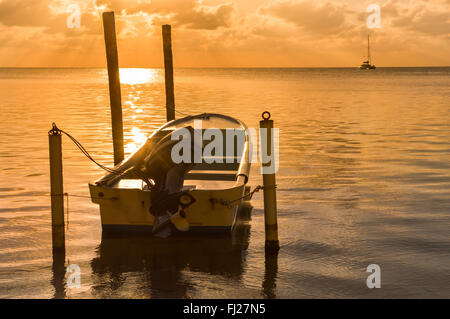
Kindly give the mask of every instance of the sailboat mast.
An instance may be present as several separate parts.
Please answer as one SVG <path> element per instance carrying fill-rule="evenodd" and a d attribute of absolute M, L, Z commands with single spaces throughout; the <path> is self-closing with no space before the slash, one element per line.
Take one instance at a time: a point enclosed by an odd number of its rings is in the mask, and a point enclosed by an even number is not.
<path fill-rule="evenodd" d="M 368 35 L 368 58 L 369 64 L 371 64 L 371 60 L 370 49 L 370 35 Z"/>

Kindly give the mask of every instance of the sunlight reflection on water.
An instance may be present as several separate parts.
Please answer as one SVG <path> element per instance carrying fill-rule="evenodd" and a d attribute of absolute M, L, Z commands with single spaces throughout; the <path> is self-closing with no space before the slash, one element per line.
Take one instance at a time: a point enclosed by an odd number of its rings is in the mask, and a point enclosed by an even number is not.
<path fill-rule="evenodd" d="M 126 154 L 130 154 L 132 153 L 140 146 L 146 141 L 148 136 L 141 132 L 139 128 L 135 127 L 134 126 L 131 130 L 131 134 L 132 142 L 126 142 L 125 147 L 125 152 Z"/>
<path fill-rule="evenodd" d="M 154 82 L 161 76 L 160 70 L 156 69 L 132 68 L 120 68 L 119 72 L 121 84 L 128 84 L 132 85 L 149 83 Z"/>

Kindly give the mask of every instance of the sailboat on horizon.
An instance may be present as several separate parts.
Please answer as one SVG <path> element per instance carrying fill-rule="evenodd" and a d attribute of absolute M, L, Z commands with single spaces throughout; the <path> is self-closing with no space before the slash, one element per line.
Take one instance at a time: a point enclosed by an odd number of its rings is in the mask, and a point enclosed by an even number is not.
<path fill-rule="evenodd" d="M 368 52 L 367 61 L 363 61 L 363 62 L 360 67 L 360 69 L 365 70 L 377 69 L 376 68 L 376 66 L 372 64 L 370 50 L 370 37 L 368 34 Z"/>

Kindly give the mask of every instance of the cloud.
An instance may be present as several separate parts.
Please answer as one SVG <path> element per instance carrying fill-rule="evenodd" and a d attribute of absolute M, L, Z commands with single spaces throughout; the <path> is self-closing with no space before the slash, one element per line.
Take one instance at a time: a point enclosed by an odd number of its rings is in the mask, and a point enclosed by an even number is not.
<path fill-rule="evenodd" d="M 234 5 L 231 3 L 221 4 L 217 6 L 207 6 L 201 5 L 201 1 L 195 0 L 112 0 L 96 0 L 97 6 L 102 6 L 120 13 L 123 15 L 130 15 L 138 13 L 143 13 L 154 17 L 156 23 L 170 23 L 177 27 L 184 27 L 188 29 L 211 30 L 215 30 L 221 27 L 228 27 L 230 24 L 231 16 L 234 11 Z"/>
<path fill-rule="evenodd" d="M 345 6 L 338 4 L 332 4 L 328 2 L 322 3 L 318 1 L 300 1 L 293 0 L 287 1 L 276 2 L 263 7 L 260 10 L 261 13 L 271 15 L 293 24 L 301 28 L 307 32 L 323 34 L 328 34 L 339 31 L 348 25 L 346 23 Z"/>
<path fill-rule="evenodd" d="M 213 9 L 205 8 L 199 8 L 194 10 L 190 12 L 189 11 L 180 13 L 174 17 L 177 25 L 185 26 L 186 28 L 193 29 L 199 29 L 214 30 L 220 27 L 228 27 L 231 22 L 231 16 L 234 11 L 234 7 L 233 4 L 223 4 Z"/>
<path fill-rule="evenodd" d="M 215 30 L 222 27 L 228 27 L 231 23 L 231 17 L 235 10 L 233 3 L 225 3 L 214 6 L 205 6 L 198 0 L 92 0 L 76 1 L 80 5 L 83 21 L 83 32 L 89 32 L 89 28 L 98 22 L 100 11 L 114 10 L 118 18 L 147 16 L 150 22 L 157 24 L 169 23 L 176 27 L 203 30 Z M 9 26 L 36 26 L 45 27 L 49 33 L 64 32 L 65 22 L 68 16 L 67 7 L 74 2 L 62 0 L 2 0 L 0 4 L 0 23 Z M 98 28 L 94 28 L 96 33 L 98 32 Z"/>
<path fill-rule="evenodd" d="M 40 0 L 5 0 L 0 3 L 0 22 L 5 25 L 10 26 L 41 26 L 49 21 L 48 20 L 52 15 L 49 6 L 49 2 Z"/>
<path fill-rule="evenodd" d="M 162 66 L 160 25 L 169 23 L 173 26 L 174 63 L 178 66 L 344 66 L 352 65 L 364 55 L 367 33 L 371 34 L 375 60 L 379 65 L 431 64 L 450 64 L 448 53 L 450 47 L 449 34 L 450 0 L 380 0 L 382 28 L 373 30 L 366 28 L 367 4 L 378 1 L 344 0 L 0 0 L 0 60 L 3 66 L 29 65 L 44 66 L 105 66 L 103 31 L 101 12 L 115 10 L 120 66 Z M 66 21 L 69 15 L 68 6 L 77 2 L 81 8 L 81 28 L 67 28 Z"/>
<path fill-rule="evenodd" d="M 405 29 L 414 32 L 432 35 L 448 35 L 450 32 L 450 15 L 448 10 L 439 10 L 435 8 L 431 8 L 425 5 L 412 8 L 414 9 L 405 10 L 403 14 L 399 15 L 392 19 L 392 26 Z M 398 10 L 398 4 L 393 6 Z"/>

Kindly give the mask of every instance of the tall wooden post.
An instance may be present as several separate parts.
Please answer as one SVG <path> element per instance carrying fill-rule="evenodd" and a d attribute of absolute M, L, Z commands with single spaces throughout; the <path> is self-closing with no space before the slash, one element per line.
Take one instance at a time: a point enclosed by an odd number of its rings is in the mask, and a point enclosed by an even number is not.
<path fill-rule="evenodd" d="M 269 159 L 266 163 L 262 163 L 262 167 L 264 191 L 264 205 L 265 227 L 265 233 L 266 237 L 265 246 L 265 250 L 267 254 L 277 254 L 279 247 L 277 217 L 276 192 L 275 164 L 273 132 L 273 120 L 270 120 L 270 112 L 263 112 L 263 121 L 260 121 L 260 129 L 266 130 L 266 140 L 261 139 L 260 144 L 265 143 L 266 151 L 265 152 Z"/>
<path fill-rule="evenodd" d="M 175 101 L 174 92 L 173 69 L 172 44 L 171 41 L 171 25 L 162 25 L 163 46 L 164 56 L 165 78 L 165 82 L 166 104 L 166 113 L 167 121 L 175 120 Z"/>
<path fill-rule="evenodd" d="M 104 35 L 106 51 L 109 83 L 110 103 L 111 108 L 112 130 L 114 157 L 114 164 L 116 165 L 124 160 L 123 126 L 122 115 L 121 94 L 117 46 L 116 37 L 114 12 L 104 12 L 103 17 Z"/>
<path fill-rule="evenodd" d="M 54 122 L 52 129 L 48 132 L 49 140 L 50 177 L 50 182 L 51 206 L 52 228 L 52 240 L 53 250 L 65 250 L 65 241 L 64 218 L 63 172 L 62 159 L 61 131 L 56 126 Z"/>

